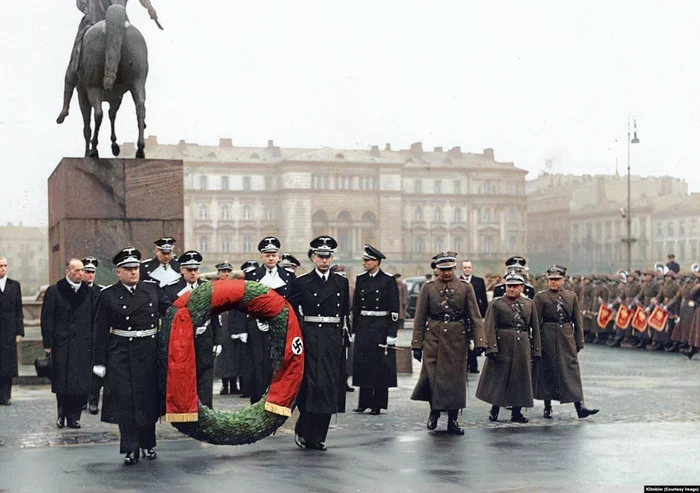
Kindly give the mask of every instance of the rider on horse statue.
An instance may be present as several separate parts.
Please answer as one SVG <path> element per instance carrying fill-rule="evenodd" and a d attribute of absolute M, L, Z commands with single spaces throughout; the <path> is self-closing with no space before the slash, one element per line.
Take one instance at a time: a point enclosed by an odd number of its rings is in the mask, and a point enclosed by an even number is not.
<path fill-rule="evenodd" d="M 59 125 L 64 121 L 69 112 L 69 107 L 73 92 L 77 84 L 78 71 L 83 38 L 87 30 L 96 23 L 105 20 L 105 14 L 109 6 L 113 4 L 118 4 L 126 6 L 127 0 L 76 0 L 76 5 L 79 10 L 85 14 L 81 20 L 71 54 L 70 61 L 65 76 L 63 107 L 56 121 Z M 151 4 L 149 0 L 139 0 L 142 6 L 148 10 L 150 18 L 154 20 L 160 29 L 162 29 L 156 11 Z"/>

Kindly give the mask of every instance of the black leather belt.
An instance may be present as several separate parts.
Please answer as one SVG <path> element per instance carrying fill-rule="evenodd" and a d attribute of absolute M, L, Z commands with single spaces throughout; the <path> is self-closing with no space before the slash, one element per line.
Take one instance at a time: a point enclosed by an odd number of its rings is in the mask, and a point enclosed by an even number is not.
<path fill-rule="evenodd" d="M 524 329 L 511 327 L 499 327 L 495 330 L 511 330 L 516 332 L 517 333 L 524 333 L 529 332 Z"/>
<path fill-rule="evenodd" d="M 457 322 L 461 322 L 462 320 L 463 319 L 452 314 L 444 314 L 442 315 L 432 315 L 430 316 L 430 320 L 435 321 L 446 323 Z"/>

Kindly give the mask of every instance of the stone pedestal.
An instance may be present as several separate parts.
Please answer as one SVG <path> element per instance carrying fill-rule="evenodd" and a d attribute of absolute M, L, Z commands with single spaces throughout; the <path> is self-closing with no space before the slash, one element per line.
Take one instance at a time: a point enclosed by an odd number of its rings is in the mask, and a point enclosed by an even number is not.
<path fill-rule="evenodd" d="M 96 283 L 108 285 L 117 279 L 111 259 L 119 250 L 127 246 L 136 246 L 145 258 L 151 257 L 155 239 L 165 235 L 174 237 L 181 248 L 184 244 L 183 164 L 181 160 L 116 159 L 63 158 L 48 180 L 49 216 L 49 279 L 52 284 L 64 276 L 65 262 L 71 258 L 82 258 L 90 254 L 99 260 Z"/>

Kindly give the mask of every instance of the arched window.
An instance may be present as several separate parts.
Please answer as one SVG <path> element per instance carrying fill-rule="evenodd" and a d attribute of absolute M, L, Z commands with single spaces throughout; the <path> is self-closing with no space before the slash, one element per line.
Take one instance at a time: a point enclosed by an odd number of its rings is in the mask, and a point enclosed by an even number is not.
<path fill-rule="evenodd" d="M 433 250 L 436 252 L 441 252 L 443 251 L 444 241 L 442 237 L 438 237 L 434 238 Z"/>
<path fill-rule="evenodd" d="M 453 221 L 454 223 L 458 223 L 462 222 L 462 208 L 458 207 L 454 209 L 453 216 Z"/>
<path fill-rule="evenodd" d="M 414 220 L 417 221 L 422 221 L 423 219 L 423 215 L 422 208 L 418 207 L 416 207 L 414 213 Z"/>
<path fill-rule="evenodd" d="M 223 236 L 221 240 L 221 251 L 224 253 L 229 253 L 230 251 L 230 237 L 228 236 Z"/>
<path fill-rule="evenodd" d="M 460 237 L 455 237 L 454 240 L 454 249 L 457 253 L 461 252 L 462 248 L 462 238 Z"/>
<path fill-rule="evenodd" d="M 250 236 L 244 236 L 243 239 L 243 252 L 247 253 L 251 251 L 251 247 L 252 243 L 251 238 Z"/>
<path fill-rule="evenodd" d="M 434 222 L 442 222 L 442 209 L 438 207 L 434 209 Z"/>
<path fill-rule="evenodd" d="M 366 211 L 361 217 L 361 241 L 363 245 L 366 244 L 377 245 L 377 219 L 376 215 L 372 212 Z"/>
<path fill-rule="evenodd" d="M 208 244 L 209 240 L 207 236 L 201 236 L 200 238 L 199 245 L 199 249 L 200 253 L 204 253 L 207 252 L 208 248 Z"/>
<path fill-rule="evenodd" d="M 422 236 L 418 236 L 414 238 L 414 253 L 423 253 L 424 251 L 424 240 Z"/>
<path fill-rule="evenodd" d="M 229 205 L 225 204 L 221 206 L 220 211 L 220 219 L 223 220 L 228 220 L 229 218 Z"/>
<path fill-rule="evenodd" d="M 250 220 L 251 218 L 251 209 L 249 205 L 244 205 L 243 208 L 243 220 Z"/>
<path fill-rule="evenodd" d="M 352 218 L 349 212 L 345 211 L 341 211 L 337 217 L 337 230 L 338 252 L 339 256 L 346 256 L 349 254 L 352 247 Z"/>
<path fill-rule="evenodd" d="M 198 187 L 202 190 L 207 190 L 208 188 L 208 177 L 205 175 L 200 175 L 199 180 L 200 187 Z"/>
<path fill-rule="evenodd" d="M 321 210 L 313 213 L 312 218 L 312 234 L 314 238 L 324 235 L 329 234 L 328 217 L 325 211 Z"/>
<path fill-rule="evenodd" d="M 200 220 L 206 220 L 208 217 L 208 209 L 206 205 L 204 204 L 200 204 L 199 207 L 199 216 Z"/>

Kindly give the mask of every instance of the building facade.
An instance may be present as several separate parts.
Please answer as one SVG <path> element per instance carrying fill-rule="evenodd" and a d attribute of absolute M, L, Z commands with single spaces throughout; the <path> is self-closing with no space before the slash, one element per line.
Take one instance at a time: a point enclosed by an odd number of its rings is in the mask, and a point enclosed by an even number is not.
<path fill-rule="evenodd" d="M 337 261 L 359 270 L 364 243 L 371 243 L 387 256 L 384 266 L 389 270 L 402 272 L 405 276 L 429 273 L 430 257 L 443 250 L 451 249 L 473 260 L 481 273 L 489 269 L 501 270 L 506 257 L 525 252 L 527 237 L 525 179 L 526 171 L 496 160 L 492 148 L 479 153 L 467 153 L 456 147 L 446 151 L 440 147 L 425 152 L 420 142 L 404 150 L 392 150 L 390 144 L 359 150 L 280 148 L 270 141 L 266 147 L 237 147 L 228 139 L 221 139 L 218 146 L 206 146 L 181 142 L 175 145 L 161 145 L 151 136 L 146 144 L 150 158 L 182 159 L 185 164 L 185 241 L 181 248 L 194 248 L 202 252 L 207 263 L 213 265 L 223 259 L 239 262 L 258 257 L 256 248 L 259 240 L 268 234 L 280 238 L 283 248 L 305 262 L 309 240 L 327 233 L 339 241 Z"/>
<path fill-rule="evenodd" d="M 573 273 L 610 273 L 627 266 L 627 240 L 631 238 L 631 264 L 633 268 L 649 267 L 656 261 L 665 261 L 666 253 L 661 258 L 657 252 L 677 245 L 690 253 L 693 241 L 691 233 L 692 214 L 700 212 L 700 208 L 691 199 L 686 181 L 672 177 L 646 177 L 634 176 L 630 177 L 631 231 L 627 232 L 627 177 L 616 175 L 566 175 L 543 173 L 536 179 L 528 182 L 528 250 L 534 271 L 542 271 L 548 264 L 559 262 L 568 266 Z M 684 237 L 668 236 L 669 223 L 672 231 L 678 231 L 683 223 Z M 668 215 L 677 214 L 684 210 L 684 219 L 668 219 Z"/>
<path fill-rule="evenodd" d="M 15 279 L 21 283 L 24 296 L 32 295 L 43 285 L 48 284 L 49 280 L 47 263 L 48 247 L 48 233 L 46 228 L 24 226 L 20 223 L 16 225 L 9 223 L 4 226 L 0 226 L 0 255 L 8 260 L 8 277 Z"/>

